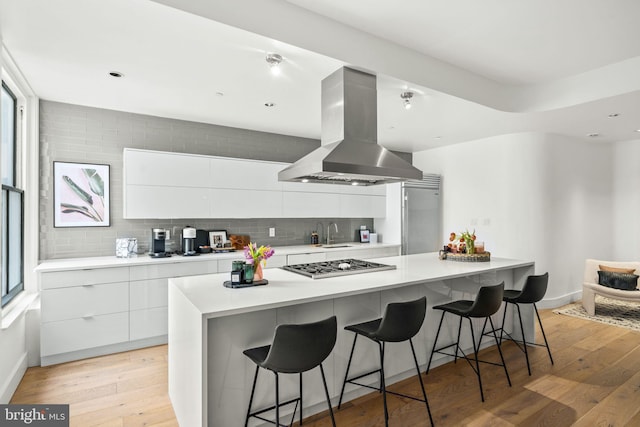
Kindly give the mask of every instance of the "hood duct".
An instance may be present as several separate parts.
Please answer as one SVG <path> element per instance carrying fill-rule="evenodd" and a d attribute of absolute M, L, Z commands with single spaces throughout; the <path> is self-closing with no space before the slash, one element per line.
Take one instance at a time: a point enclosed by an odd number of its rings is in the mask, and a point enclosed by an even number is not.
<path fill-rule="evenodd" d="M 352 185 L 371 185 L 422 179 L 423 175 L 421 171 L 387 149 L 377 144 L 377 109 L 376 76 L 344 67 L 322 80 L 322 115 L 321 146 L 278 173 L 278 181 L 329 183 Z"/>

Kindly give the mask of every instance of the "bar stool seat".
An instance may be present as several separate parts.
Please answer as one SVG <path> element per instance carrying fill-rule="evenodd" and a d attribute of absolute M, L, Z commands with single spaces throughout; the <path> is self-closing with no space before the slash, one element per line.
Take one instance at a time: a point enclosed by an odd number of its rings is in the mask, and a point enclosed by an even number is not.
<path fill-rule="evenodd" d="M 295 416 L 298 404 L 300 404 L 300 425 L 303 421 L 302 386 L 302 373 L 310 370 L 316 367 L 320 368 L 326 398 L 333 426 L 336 425 L 332 409 L 322 362 L 329 356 L 335 345 L 337 333 L 337 320 L 335 316 L 316 322 L 304 324 L 287 324 L 277 325 L 272 344 L 248 349 L 242 352 L 256 364 L 256 369 L 244 427 L 248 426 L 249 419 L 253 417 L 280 426 L 280 407 L 288 404 L 295 403 L 291 424 Z M 275 405 L 256 411 L 251 411 L 259 371 L 260 367 L 272 371 L 275 375 Z M 280 403 L 279 394 L 279 373 L 294 374 L 299 374 L 299 397 Z M 261 416 L 267 412 L 275 409 L 275 422 Z"/>
<path fill-rule="evenodd" d="M 551 352 L 541 320 L 537 308 L 536 303 L 543 299 L 547 289 L 549 276 L 547 272 L 541 275 L 534 275 L 528 276 L 522 290 L 506 290 L 502 299 L 505 303 L 500 338 L 500 344 L 504 334 L 508 335 L 506 339 L 513 341 L 525 355 L 529 375 L 531 375 L 531 370 L 527 347 L 529 345 L 542 347 L 546 347 L 552 365 L 554 364 Z M 520 308 L 520 304 L 532 304 L 544 339 L 544 344 L 526 341 Z M 507 307 L 510 304 L 514 304 L 517 310 L 522 339 L 515 339 L 508 333 L 504 329 Z"/>
<path fill-rule="evenodd" d="M 388 426 L 389 416 L 388 412 L 386 394 L 389 393 L 425 403 L 432 427 L 433 421 L 426 393 L 422 379 L 413 344 L 412 339 L 419 331 L 424 321 L 426 313 L 426 296 L 414 301 L 388 304 L 382 318 L 346 326 L 344 329 L 355 333 L 355 334 L 339 400 L 338 408 L 340 408 L 345 389 L 347 383 L 358 385 L 380 391 L 383 395 L 383 401 L 385 420 L 385 426 Z M 422 391 L 423 399 L 387 390 L 384 375 L 384 354 L 386 342 L 403 342 L 409 341 L 415 365 Z M 356 342 L 359 335 L 378 343 L 380 358 L 380 368 L 351 378 L 348 377 Z M 380 388 L 356 382 L 356 380 L 375 373 L 380 373 Z"/>
<path fill-rule="evenodd" d="M 459 354 L 467 361 L 476 374 L 478 381 L 482 400 L 484 403 L 484 396 L 480 371 L 480 363 L 486 363 L 503 367 L 510 387 L 511 383 L 494 325 L 491 316 L 497 312 L 501 306 L 504 290 L 504 282 L 497 285 L 480 287 L 475 300 L 458 300 L 432 307 L 436 310 L 443 310 L 427 367 L 427 373 L 429 372 L 434 353 L 442 354 L 454 357 L 454 363 L 456 362 Z M 446 312 L 460 317 L 456 342 L 439 348 L 436 347 L 443 322 Z M 500 356 L 501 364 L 478 359 L 478 354 L 485 331 L 488 321 L 489 323 L 493 334 Z M 459 344 L 463 317 L 468 318 L 474 352 L 474 356 L 472 360 L 464 353 Z M 484 318 L 483 328 L 480 334 L 478 343 L 476 345 L 472 318 Z M 453 354 L 443 351 L 451 347 L 456 347 Z M 475 367 L 471 362 L 475 362 Z"/>

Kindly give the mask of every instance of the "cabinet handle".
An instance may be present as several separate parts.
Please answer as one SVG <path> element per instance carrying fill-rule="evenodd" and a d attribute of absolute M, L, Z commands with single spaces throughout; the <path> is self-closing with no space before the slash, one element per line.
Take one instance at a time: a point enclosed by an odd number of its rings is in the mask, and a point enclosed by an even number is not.
<path fill-rule="evenodd" d="M 86 320 L 93 319 L 94 317 L 94 315 L 84 315 L 86 316 L 82 316 L 81 318 Z"/>
<path fill-rule="evenodd" d="M 85 284 L 81 286 L 86 288 L 90 287 L 94 287 L 94 285 L 92 284 Z"/>

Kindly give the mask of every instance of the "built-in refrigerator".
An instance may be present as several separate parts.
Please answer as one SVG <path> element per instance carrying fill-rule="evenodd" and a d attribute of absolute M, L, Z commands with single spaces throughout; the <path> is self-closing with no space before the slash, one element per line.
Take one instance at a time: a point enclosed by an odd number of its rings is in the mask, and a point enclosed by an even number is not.
<path fill-rule="evenodd" d="M 429 174 L 421 181 L 402 182 L 401 191 L 402 215 L 401 227 L 402 239 L 402 255 L 439 251 L 442 246 L 440 197 L 441 197 L 441 176 Z"/>

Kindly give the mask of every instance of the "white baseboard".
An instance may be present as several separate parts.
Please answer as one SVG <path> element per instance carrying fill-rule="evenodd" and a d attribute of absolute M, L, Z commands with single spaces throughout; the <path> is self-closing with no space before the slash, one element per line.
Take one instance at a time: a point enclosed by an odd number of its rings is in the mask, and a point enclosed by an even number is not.
<path fill-rule="evenodd" d="M 543 309 L 556 308 L 576 301 L 582 299 L 582 290 L 578 290 L 558 297 L 552 298 L 545 298 L 537 304 L 537 307 Z"/>
<path fill-rule="evenodd" d="M 1 386 L 0 391 L 0 404 L 8 404 L 11 398 L 15 392 L 27 369 L 27 354 L 25 351 L 22 355 L 12 370 L 11 375 L 5 381 Z"/>

